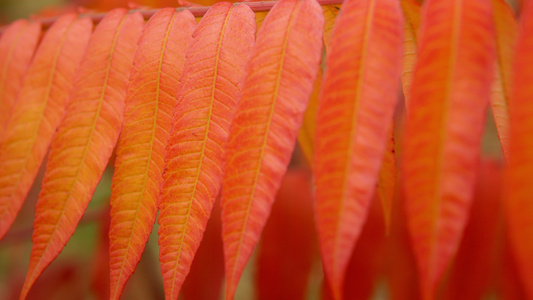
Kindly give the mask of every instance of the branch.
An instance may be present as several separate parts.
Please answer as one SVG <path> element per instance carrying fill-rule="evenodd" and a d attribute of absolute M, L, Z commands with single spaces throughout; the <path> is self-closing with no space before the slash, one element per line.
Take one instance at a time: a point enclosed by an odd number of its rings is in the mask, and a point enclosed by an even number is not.
<path fill-rule="evenodd" d="M 278 1 L 261 1 L 257 2 L 238 2 L 233 5 L 242 4 L 247 5 L 255 12 L 270 11 L 274 5 Z M 200 17 L 204 15 L 210 8 L 210 6 L 204 6 L 200 7 L 180 7 L 176 8 L 177 11 L 188 10 L 196 17 Z M 94 23 L 98 23 L 106 16 L 107 12 L 101 13 L 89 13 L 79 15 L 82 17 L 88 17 L 92 19 Z M 134 9 L 129 11 L 132 12 L 139 11 L 145 19 L 149 19 L 153 15 L 160 9 Z M 44 29 L 48 28 L 56 21 L 58 17 L 54 17 L 42 18 L 37 17 L 32 19 L 41 21 Z M 327 5 L 342 4 L 343 0 L 316 0 L 321 5 Z M 0 34 L 6 29 L 7 25 L 0 27 Z"/>

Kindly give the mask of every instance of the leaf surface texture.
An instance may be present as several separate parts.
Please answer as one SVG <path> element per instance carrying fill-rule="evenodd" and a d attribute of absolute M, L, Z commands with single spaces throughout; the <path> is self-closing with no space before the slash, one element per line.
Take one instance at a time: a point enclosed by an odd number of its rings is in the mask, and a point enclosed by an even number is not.
<path fill-rule="evenodd" d="M 458 247 L 468 215 L 473 194 L 480 155 L 480 144 L 485 122 L 486 107 L 489 101 L 495 50 L 492 11 L 490 1 L 466 0 L 431 0 L 426 3 L 422 18 L 418 58 L 414 73 L 412 95 L 408 104 L 402 163 L 408 227 L 418 267 L 422 298 L 429 299 L 435 298 L 435 289 Z"/>
<path fill-rule="evenodd" d="M 399 3 L 393 0 L 348 1 L 343 5 L 335 26 L 326 59 L 326 70 L 318 109 L 315 152 L 313 165 L 315 178 L 317 223 L 323 264 L 328 282 L 334 299 L 342 299 L 344 275 L 355 243 L 358 238 L 376 189 L 378 178 L 391 128 L 393 115 L 397 102 L 403 38 L 403 19 Z"/>
<path fill-rule="evenodd" d="M 120 132 L 123 120 L 125 95 L 136 47 L 144 22 L 140 13 L 127 14 L 126 9 L 116 9 L 107 14 L 94 31 L 78 71 L 71 96 L 65 115 L 52 142 L 47 167 L 37 205 L 32 239 L 33 243 L 30 259 L 30 265 L 21 296 L 22 300 L 31 286 L 42 272 L 55 258 L 63 248 L 74 231 L 86 208 L 101 177 L 114 148 Z"/>
<path fill-rule="evenodd" d="M 91 21 L 87 19 L 76 20 L 77 16 L 73 14 L 68 14 L 58 19 L 48 31 L 41 42 L 25 77 L 19 98 L 25 100 L 19 102 L 12 110 L 10 119 L 6 127 L 6 133 L 0 145 L 0 238 L 4 236 L 17 215 L 42 163 L 56 129 L 63 115 L 72 86 L 76 69 L 81 59 L 92 29 Z"/>
<path fill-rule="evenodd" d="M 188 10 L 178 13 L 174 8 L 159 10 L 146 24 L 139 42 L 139 48 L 135 56 L 132 73 L 125 102 L 125 119 L 120 140 L 118 144 L 112 188 L 111 205 L 110 255 L 112 299 L 118 299 L 128 279 L 131 275 L 140 259 L 156 218 L 159 202 L 167 143 L 170 136 L 172 114 L 175 106 L 179 83 L 184 65 L 186 52 L 192 40 L 192 33 L 196 25 L 195 18 Z"/>
<path fill-rule="evenodd" d="M 226 299 L 233 299 L 239 279 L 270 213 L 270 209 L 290 159 L 307 104 L 312 91 L 319 65 L 322 46 L 323 14 L 321 7 L 313 0 L 282 0 L 274 6 L 267 16 L 257 36 L 257 41 L 250 61 L 247 68 L 247 75 L 237 113 L 231 129 L 227 152 L 227 167 L 222 190 L 222 207 L 223 235 L 226 269 Z"/>
<path fill-rule="evenodd" d="M 29 22 L 25 20 L 18 20 L 10 25 L 5 31 L 0 39 L 0 143 L 4 134 L 5 127 L 11 114 L 13 108 L 18 100 L 18 93 L 22 87 L 23 81 L 29 66 L 41 34 L 41 24 L 38 22 Z"/>
<path fill-rule="evenodd" d="M 192 43 L 188 50 L 172 122 L 172 133 L 167 146 L 166 167 L 161 195 L 159 222 L 160 226 L 159 233 L 160 259 L 166 298 L 176 299 L 199 245 L 214 203 L 220 189 L 223 174 L 224 156 L 230 125 L 233 120 L 244 76 L 246 62 L 254 43 L 255 24 L 253 11 L 247 5 L 233 5 L 226 2 L 213 5 L 194 30 Z"/>

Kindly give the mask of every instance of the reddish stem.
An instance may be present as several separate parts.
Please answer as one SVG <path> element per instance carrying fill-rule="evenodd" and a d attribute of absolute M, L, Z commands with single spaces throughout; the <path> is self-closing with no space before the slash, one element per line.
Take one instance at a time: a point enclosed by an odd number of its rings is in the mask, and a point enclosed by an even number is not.
<path fill-rule="evenodd" d="M 278 1 L 260 1 L 256 2 L 238 2 L 234 4 L 241 4 L 248 5 L 254 12 L 269 11 L 274 5 Z M 186 10 L 190 10 L 194 16 L 198 17 L 202 16 L 209 10 L 210 6 L 202 6 L 200 7 L 177 7 L 176 9 L 177 11 Z M 105 12 L 103 13 L 93 13 L 81 14 L 82 17 L 90 17 L 96 24 L 100 21 L 105 17 L 107 13 Z M 145 19 L 148 19 L 160 9 L 134 9 L 130 12 L 138 11 L 142 14 Z M 49 28 L 55 21 L 58 17 L 38 18 L 33 18 L 42 22 L 43 28 Z M 325 5 L 342 4 L 343 0 L 316 0 L 321 5 Z M 5 30 L 6 26 L 0 26 L 0 33 Z"/>

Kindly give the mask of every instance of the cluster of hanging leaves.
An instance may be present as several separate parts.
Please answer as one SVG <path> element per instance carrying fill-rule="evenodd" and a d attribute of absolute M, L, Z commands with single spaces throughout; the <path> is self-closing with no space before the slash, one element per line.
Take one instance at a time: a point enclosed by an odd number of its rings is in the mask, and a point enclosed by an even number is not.
<path fill-rule="evenodd" d="M 482 230 L 497 232 L 494 226 L 498 205 L 503 206 L 514 260 L 526 295 L 533 299 L 533 187 L 529 180 L 533 167 L 533 88 L 533 1 L 524 1 L 520 22 L 504 0 L 426 0 L 422 6 L 416 0 L 345 0 L 342 6 L 320 4 L 315 0 L 279 0 L 269 12 L 253 12 L 249 4 L 218 3 L 210 7 L 198 23 L 190 10 L 160 9 L 146 22 L 140 12 L 114 8 L 95 26 L 90 18 L 71 13 L 61 16 L 44 32 L 39 21 L 17 20 L 3 31 L 0 42 L 0 239 L 9 231 L 48 153 L 46 169 L 36 208 L 29 268 L 19 299 L 24 299 L 39 276 L 60 253 L 75 230 L 110 159 L 114 158 L 109 227 L 109 266 L 110 299 L 118 299 L 140 259 L 157 218 L 161 269 L 167 300 L 188 292 L 184 283 L 196 253 L 224 248 L 225 297 L 232 300 L 244 269 L 266 225 L 278 190 L 280 203 L 262 237 L 277 246 L 262 246 L 257 264 L 263 275 L 258 278 L 257 287 L 272 299 L 280 298 L 274 284 L 291 286 L 295 298 L 304 293 L 314 235 L 307 235 L 316 229 L 325 277 L 324 297 L 334 299 L 352 298 L 350 286 L 374 278 L 386 232 L 393 234 L 406 223 L 416 267 L 420 298 L 434 299 L 455 256 L 456 263 L 448 276 L 449 297 L 465 291 L 454 285 L 476 263 L 467 259 L 477 242 Z M 503 201 L 496 191 L 500 176 L 498 165 L 481 163 L 480 144 L 490 103 L 504 155 Z M 222 246 L 198 250 L 217 200 L 220 206 Z M 313 172 L 289 172 L 280 191 L 297 139 Z M 409 257 L 400 250 L 388 256 L 399 256 L 389 273 L 398 277 L 408 269 Z M 303 270 L 302 276 L 280 277 L 291 262 Z M 405 122 L 393 122 L 397 106 L 402 106 L 402 94 L 405 101 Z M 374 198 L 381 203 L 383 216 L 376 226 Z M 406 294 L 400 283 L 389 284 L 391 294 Z M 400 205 L 405 214 L 399 222 L 394 212 Z M 299 223 L 297 232 L 285 228 L 285 223 Z M 481 280 L 472 288 L 482 292 L 487 282 Z M 357 265 L 374 274 L 369 277 L 357 272 Z M 480 244 L 493 245 L 493 237 L 489 234 Z M 365 238 L 365 227 L 380 227 Z M 477 203 L 482 197 L 493 207 Z M 291 242 L 303 248 L 290 248 Z"/>

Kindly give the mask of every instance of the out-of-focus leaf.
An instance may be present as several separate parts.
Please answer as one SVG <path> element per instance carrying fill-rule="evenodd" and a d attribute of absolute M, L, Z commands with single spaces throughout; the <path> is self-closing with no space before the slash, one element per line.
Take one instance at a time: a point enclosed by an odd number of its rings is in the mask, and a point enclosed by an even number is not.
<path fill-rule="evenodd" d="M 512 85 L 513 89 L 509 104 L 510 129 L 509 134 L 509 154 L 507 158 L 507 166 L 505 178 L 505 203 L 507 226 L 507 230 L 520 275 L 528 298 L 533 298 L 533 192 L 533 185 L 531 181 L 531 175 L 533 171 L 533 114 L 533 57 L 533 1 L 526 1 L 522 10 L 520 31 L 517 40 L 512 69 L 513 79 Z"/>
<path fill-rule="evenodd" d="M 263 231 L 258 249 L 256 276 L 258 300 L 280 300 L 285 299 L 290 300 L 307 299 L 307 295 L 309 279 L 314 260 L 317 256 L 318 251 L 312 204 L 313 199 L 311 191 L 311 174 L 309 170 L 303 169 L 288 169 L 272 206 L 272 211 Z"/>
<path fill-rule="evenodd" d="M 498 162 L 491 160 L 483 160 L 480 166 L 478 179 L 476 185 L 472 207 L 458 251 L 453 263 L 453 267 L 444 290 L 444 299 L 454 300 L 459 299 L 485 299 L 491 292 L 493 282 L 491 278 L 494 274 L 495 262 L 497 247 L 503 223 L 501 194 L 502 168 Z"/>
<path fill-rule="evenodd" d="M 302 126 L 298 134 L 298 142 L 305 156 L 311 165 L 314 153 L 315 142 L 316 128 L 316 116 L 318 108 L 318 103 L 323 76 L 322 75 L 322 71 L 323 70 L 319 69 L 312 93 L 304 115 Z"/>
<path fill-rule="evenodd" d="M 219 300 L 222 289 L 224 276 L 224 261 L 222 239 L 222 230 L 220 201 L 217 201 L 214 206 L 200 245 L 192 263 L 190 271 L 185 280 L 183 285 L 181 294 L 184 300 Z"/>

